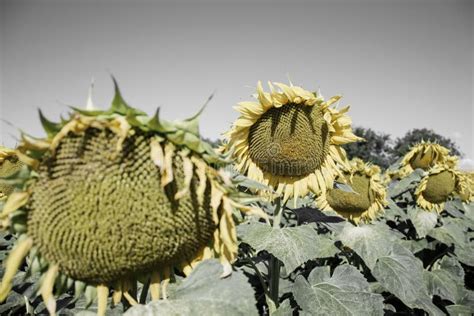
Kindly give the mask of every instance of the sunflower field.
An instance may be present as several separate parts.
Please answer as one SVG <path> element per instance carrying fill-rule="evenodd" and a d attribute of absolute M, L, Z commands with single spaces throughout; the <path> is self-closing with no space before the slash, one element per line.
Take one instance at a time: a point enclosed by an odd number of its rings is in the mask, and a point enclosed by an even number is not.
<path fill-rule="evenodd" d="M 339 107 L 340 95 L 325 99 L 320 92 L 309 91 L 295 85 L 269 82 L 267 92 L 259 81 L 253 101 L 240 102 L 235 108 L 241 115 L 224 134 L 220 146 L 214 146 L 199 136 L 199 113 L 183 121 L 166 121 L 157 113 L 151 116 L 126 103 L 114 78 L 115 95 L 108 110 L 101 110 L 89 104 L 86 109 L 72 107 L 68 117 L 55 122 L 39 115 L 47 137 L 37 137 L 21 132 L 21 141 L 16 148 L 0 147 L 0 259 L 2 263 L 0 289 L 0 315 L 365 315 L 474 315 L 474 174 L 458 169 L 458 157 L 440 144 L 421 141 L 386 169 L 357 158 L 348 159 L 343 145 L 365 141 L 353 133 L 349 107 Z"/>

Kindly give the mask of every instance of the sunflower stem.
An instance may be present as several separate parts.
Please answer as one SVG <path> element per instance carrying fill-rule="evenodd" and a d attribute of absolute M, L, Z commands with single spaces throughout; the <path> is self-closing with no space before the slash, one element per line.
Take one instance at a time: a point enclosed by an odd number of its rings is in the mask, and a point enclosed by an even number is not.
<path fill-rule="evenodd" d="M 146 304 L 146 301 L 150 285 L 150 279 L 148 279 L 143 285 L 142 290 L 140 296 L 139 303 L 142 304 Z"/>
<path fill-rule="evenodd" d="M 280 268 L 280 264 L 279 260 L 272 255 L 271 255 L 269 268 L 269 272 L 270 280 L 269 279 L 270 288 L 269 293 L 270 291 L 270 297 L 273 301 L 276 307 L 278 308 L 279 306 L 279 288 Z"/>
<path fill-rule="evenodd" d="M 282 213 L 283 213 L 283 209 L 281 203 L 281 198 L 278 197 L 275 202 L 276 204 L 274 211 L 273 218 L 273 228 L 280 228 Z"/>
<path fill-rule="evenodd" d="M 269 287 L 270 297 L 273 301 L 277 309 L 279 306 L 279 290 L 280 268 L 280 261 L 274 256 L 270 254 L 269 269 Z M 281 198 L 278 197 L 275 202 L 276 203 L 273 216 L 273 229 L 280 229 L 281 220 L 283 209 L 281 202 Z"/>

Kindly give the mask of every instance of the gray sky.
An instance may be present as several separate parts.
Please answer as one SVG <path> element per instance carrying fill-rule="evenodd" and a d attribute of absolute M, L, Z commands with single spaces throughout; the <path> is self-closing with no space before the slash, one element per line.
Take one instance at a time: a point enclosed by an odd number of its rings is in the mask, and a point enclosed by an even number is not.
<path fill-rule="evenodd" d="M 474 12 L 472 1 L 445 0 L 323 1 L 291 1 L 291 5 L 276 1 L 240 1 L 202 2 L 96 1 L 0 0 L 0 117 L 34 135 L 42 135 L 36 110 L 39 106 L 52 120 L 67 112 L 66 104 L 85 105 L 90 79 L 95 78 L 95 104 L 106 108 L 113 96 L 109 71 L 117 77 L 126 101 L 152 114 L 157 106 L 161 106 L 164 119 L 179 119 L 192 115 L 214 90 L 217 94 L 200 119 L 203 136 L 215 138 L 228 129 L 237 114 L 232 108 L 237 102 L 249 99 L 258 80 L 286 81 L 288 73 L 293 82 L 308 89 L 320 89 L 324 96 L 343 93 L 343 104 L 352 104 L 351 113 L 354 124 L 400 136 L 413 127 L 427 127 L 456 140 L 468 157 L 474 158 L 473 29 Z M 0 122 L 0 144 L 14 145 L 13 135 L 18 135 L 15 129 Z"/>

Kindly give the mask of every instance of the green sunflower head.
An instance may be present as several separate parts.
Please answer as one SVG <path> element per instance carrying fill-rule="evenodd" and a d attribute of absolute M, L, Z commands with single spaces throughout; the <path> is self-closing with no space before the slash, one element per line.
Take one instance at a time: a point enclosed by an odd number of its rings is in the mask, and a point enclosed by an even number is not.
<path fill-rule="evenodd" d="M 331 189 L 317 198 L 316 203 L 319 208 L 323 210 L 333 210 L 343 217 L 357 223 L 361 221 L 370 221 L 376 218 L 383 210 L 386 204 L 386 188 L 381 176 L 381 171 L 379 167 L 374 165 L 366 164 L 362 160 L 355 158 L 350 163 L 351 168 L 343 173 L 343 176 L 338 178 L 339 183 L 345 183 L 350 186 L 350 190 L 344 189 L 337 187 Z"/>
<path fill-rule="evenodd" d="M 264 216 L 262 211 L 240 204 L 242 196 L 235 188 L 230 177 L 214 166 L 227 164 L 227 159 L 216 152 L 212 146 L 201 139 L 198 130 L 197 115 L 184 121 L 170 122 L 160 119 L 158 110 L 153 118 L 128 105 L 122 97 L 115 82 L 115 96 L 109 111 L 74 109 L 69 119 L 54 123 L 39 115 L 48 136 L 44 140 L 23 136 L 23 142 L 19 147 L 22 162 L 30 167 L 31 173 L 22 188 L 10 195 L 0 216 L 20 237 L 7 262 L 5 275 L 0 287 L 0 299 L 4 300 L 9 291 L 14 273 L 25 256 L 29 256 L 37 272 L 43 274 L 40 291 L 50 312 L 54 314 L 55 306 L 52 294 L 55 282 L 61 279 L 72 281 L 67 284 L 85 284 L 97 291 L 100 315 L 104 313 L 110 288 L 114 291 L 113 302 L 119 302 L 122 296 L 132 304 L 136 302 L 128 291 L 137 280 L 149 282 L 152 299 L 159 299 L 160 284 L 166 284 L 172 270 L 176 268 L 187 274 L 201 260 L 213 257 L 220 258 L 226 275 L 231 272 L 231 262 L 236 258 L 237 242 L 234 209 Z"/>

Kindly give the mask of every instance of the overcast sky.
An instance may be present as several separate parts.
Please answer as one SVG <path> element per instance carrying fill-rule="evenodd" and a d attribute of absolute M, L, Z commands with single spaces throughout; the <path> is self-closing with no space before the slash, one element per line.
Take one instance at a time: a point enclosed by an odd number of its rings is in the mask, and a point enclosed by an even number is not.
<path fill-rule="evenodd" d="M 427 127 L 456 140 L 468 157 L 474 158 L 473 63 L 473 1 L 442 0 L 326 1 L 249 1 L 193 2 L 99 1 L 0 0 L 0 118 L 34 135 L 42 135 L 36 110 L 40 107 L 52 120 L 67 112 L 67 105 L 85 105 L 90 79 L 95 78 L 95 104 L 107 107 L 113 95 L 109 71 L 117 77 L 126 100 L 151 114 L 160 105 L 165 119 L 177 119 L 191 116 L 214 90 L 215 97 L 201 118 L 201 130 L 204 137 L 216 138 L 227 129 L 238 114 L 231 107 L 238 102 L 249 99 L 258 80 L 286 81 L 288 73 L 293 82 L 308 89 L 320 89 L 326 97 L 340 93 L 344 96 L 342 104 L 352 104 L 351 113 L 354 124 L 389 133 L 396 137 L 413 128 Z M 1 121 L 0 143 L 13 146 L 16 129 Z"/>

